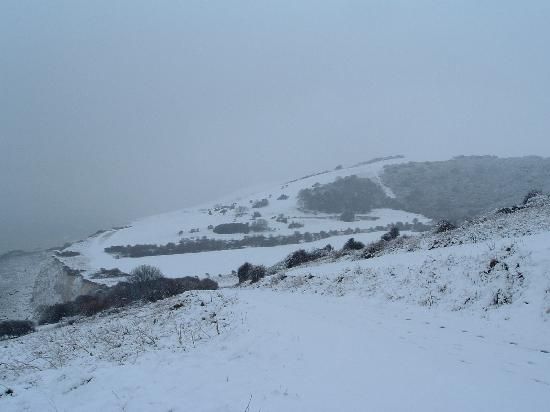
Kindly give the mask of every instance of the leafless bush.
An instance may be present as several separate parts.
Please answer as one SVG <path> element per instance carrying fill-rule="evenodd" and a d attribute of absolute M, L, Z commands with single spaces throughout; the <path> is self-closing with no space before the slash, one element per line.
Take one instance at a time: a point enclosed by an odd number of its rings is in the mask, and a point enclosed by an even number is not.
<path fill-rule="evenodd" d="M 18 337 L 35 331 L 33 322 L 26 320 L 9 320 L 7 321 L 0 322 L 0 339 Z"/>
<path fill-rule="evenodd" d="M 145 282 L 158 279 L 165 277 L 160 270 L 160 269 L 154 266 L 144 264 L 137 267 L 133 269 L 130 273 L 131 276 L 129 280 L 133 283 Z"/>
<path fill-rule="evenodd" d="M 237 272 L 239 281 L 239 284 L 249 280 L 253 283 L 258 281 L 266 275 L 266 270 L 265 266 L 261 265 L 253 265 L 247 262 L 240 266 Z"/>

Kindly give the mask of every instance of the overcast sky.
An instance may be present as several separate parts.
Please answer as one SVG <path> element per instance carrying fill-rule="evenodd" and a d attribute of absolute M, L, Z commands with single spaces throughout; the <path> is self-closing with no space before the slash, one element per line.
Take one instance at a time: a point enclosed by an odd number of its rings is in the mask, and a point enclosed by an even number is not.
<path fill-rule="evenodd" d="M 246 186 L 285 179 L 343 164 L 399 153 L 415 157 L 446 158 L 459 154 L 538 155 L 550 156 L 550 1 L 304 1 L 74 1 L 4 1 L 0 2 L 0 250 L 46 246 L 78 238 L 103 227 L 124 223 L 134 218 L 200 203 Z"/>

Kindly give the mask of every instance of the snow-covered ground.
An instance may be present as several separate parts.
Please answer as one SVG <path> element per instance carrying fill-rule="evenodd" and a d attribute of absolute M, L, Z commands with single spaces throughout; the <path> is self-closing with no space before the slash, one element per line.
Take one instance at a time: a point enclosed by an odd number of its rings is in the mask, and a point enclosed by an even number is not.
<path fill-rule="evenodd" d="M 539 196 L 512 213 L 491 213 L 449 232 L 419 234 L 387 242 L 375 257 L 366 258 L 362 251 L 331 255 L 292 269 L 276 263 L 298 248 L 324 247 L 328 242 L 338 249 L 352 236 L 365 243 L 379 240 L 381 232 L 337 236 L 307 244 L 177 255 L 116 259 L 102 250 L 112 244 L 159 243 L 176 240 L 181 226 L 213 217 L 205 209 L 181 211 L 136 222 L 131 228 L 105 232 L 70 247 L 82 254 L 64 261 L 88 274 L 100 267 L 118 267 L 125 272 L 142 263 L 158 265 L 167 276 L 209 275 L 227 286 L 215 291 L 193 291 L 161 301 L 108 311 L 89 318 L 66 320 L 61 324 L 40 327 L 34 334 L 0 342 L 0 410 L 11 411 L 336 411 L 443 411 L 546 411 L 550 402 L 550 197 Z M 270 275 L 256 283 L 234 286 L 235 277 L 226 275 L 246 261 L 271 266 Z M 398 211 L 378 210 L 378 221 L 362 221 L 375 226 L 419 217 Z M 345 170 L 311 177 L 307 184 L 333 180 L 335 173 L 350 173 Z M 304 221 L 318 222 L 342 224 L 325 216 L 302 216 Z M 295 196 L 303 180 L 283 186 L 284 192 Z M 380 165 L 362 166 L 373 180 Z"/>
<path fill-rule="evenodd" d="M 46 331 L 4 345 L 1 362 L 14 361 L 33 339 L 45 358 L 40 365 L 44 371 L 30 370 L 15 379 L 12 371 L 3 372 L 2 383 L 15 390 L 13 395 L 0 398 L 1 410 L 80 411 L 149 411 L 154 410 L 191 411 L 335 411 L 391 410 L 456 411 L 473 410 L 496 411 L 545 411 L 550 401 L 550 357 L 530 328 L 544 326 L 539 323 L 525 323 L 516 319 L 504 322 L 457 312 L 440 312 L 398 303 L 382 304 L 353 295 L 338 297 L 257 289 L 219 292 L 203 292 L 179 299 L 186 303 L 182 309 L 169 310 L 177 298 L 148 310 L 135 311 L 129 316 L 113 315 L 111 320 L 100 319 Z M 47 365 L 62 358 L 64 351 L 75 353 L 54 369 Z M 218 335 L 211 319 L 224 318 Z M 183 324 L 183 344 L 178 341 L 178 324 Z M 203 308 L 198 299 L 207 302 Z"/>
<path fill-rule="evenodd" d="M 101 250 L 94 260 L 95 267 L 111 268 L 116 267 L 127 273 L 137 266 L 143 264 L 153 265 L 159 267 L 166 277 L 198 276 L 202 278 L 208 276 L 215 280 L 220 275 L 226 275 L 236 270 L 246 261 L 251 260 L 256 264 L 262 264 L 268 266 L 275 264 L 300 247 L 308 249 L 324 247 L 329 244 L 336 248 L 341 248 L 346 241 L 352 236 L 356 239 L 365 242 L 371 242 L 378 239 L 383 232 L 373 232 L 350 235 L 337 236 L 322 240 L 298 245 L 288 245 L 227 250 L 212 252 L 193 253 L 170 255 L 151 256 L 139 258 L 115 258 Z M 120 279 L 98 279 L 94 281 L 107 284 Z"/>
<path fill-rule="evenodd" d="M 343 231 L 347 229 L 372 230 L 378 226 L 385 227 L 399 222 L 410 223 L 416 221 L 427 224 L 432 221 L 421 215 L 393 209 L 374 209 L 368 214 L 362 215 L 354 222 L 341 221 L 338 215 L 307 212 L 300 209 L 298 203 L 298 194 L 301 189 L 308 188 L 317 183 L 322 184 L 333 182 L 336 178 L 354 175 L 371 179 L 380 185 L 389 196 L 393 196 L 390 189 L 383 186 L 379 177 L 385 165 L 405 162 L 403 158 L 397 158 L 335 170 L 258 190 L 233 195 L 210 204 L 150 217 L 133 222 L 129 227 L 108 230 L 71 245 L 68 250 L 79 252 L 79 256 L 62 258 L 63 262 L 72 268 L 83 270 L 82 275 L 87 279 L 102 268 L 109 269 L 117 268 L 127 273 L 137 266 L 145 263 L 157 266 L 169 277 L 229 274 L 247 260 L 254 259 L 257 264 L 273 265 L 298 247 L 294 245 L 265 248 L 259 247 L 235 250 L 144 257 L 140 258 L 119 258 L 105 252 L 105 247 L 144 244 L 164 245 L 170 242 L 177 243 L 182 239 L 198 239 L 204 237 L 211 239 L 243 239 L 244 234 L 217 234 L 207 227 L 227 223 L 254 223 L 253 213 L 258 212 L 269 224 L 269 232 L 257 233 L 265 236 L 292 235 L 295 231 L 315 233 L 334 230 Z M 319 242 L 304 244 L 305 248 L 324 246 L 328 243 L 338 247 L 349 237 L 331 237 Z M 368 241 L 381 234 L 364 233 L 355 237 Z M 268 206 L 253 209 L 253 203 L 263 199 L 268 199 Z M 110 284 L 117 283 L 120 279 L 104 279 L 95 281 Z M 291 222 L 302 224 L 298 229 L 288 227 Z M 287 218 L 286 223 L 276 219 L 281 215 Z M 282 195 L 288 196 L 283 200 L 277 200 Z"/>
<path fill-rule="evenodd" d="M 450 233 L 420 236 L 373 259 L 361 259 L 354 254 L 282 271 L 255 284 L 211 291 L 191 292 L 149 305 L 131 307 L 58 326 L 43 327 L 34 334 L 0 343 L 0 383 L 14 392 L 0 397 L 0 410 L 126 411 L 332 411 L 336 410 L 433 411 L 547 411 L 550 400 L 550 229 L 549 201 L 510 215 L 492 215 Z"/>

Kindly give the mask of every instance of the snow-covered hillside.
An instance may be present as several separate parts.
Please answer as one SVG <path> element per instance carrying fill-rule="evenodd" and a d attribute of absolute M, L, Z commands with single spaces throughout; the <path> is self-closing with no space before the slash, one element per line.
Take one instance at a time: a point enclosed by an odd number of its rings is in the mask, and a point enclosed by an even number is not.
<path fill-rule="evenodd" d="M 0 383 L 13 392 L 0 397 L 1 410 L 141 411 L 160 410 L 185 411 L 332 411 L 337 410 L 442 411 L 546 411 L 550 402 L 550 199 L 539 196 L 520 209 L 493 213 L 448 232 L 391 240 L 377 257 L 367 258 L 359 251 L 279 271 L 257 283 L 225 288 L 215 291 L 191 292 L 144 306 L 137 305 L 56 326 L 43 327 L 33 334 L 3 342 L 0 354 Z"/>
<path fill-rule="evenodd" d="M 296 248 L 296 244 L 271 247 L 251 247 L 243 249 L 195 253 L 175 254 L 134 258 L 122 257 L 104 252 L 106 247 L 145 244 L 165 245 L 171 242 L 176 244 L 183 239 L 193 240 L 205 237 L 209 239 L 242 239 L 246 234 L 215 234 L 211 228 L 221 224 L 232 223 L 253 223 L 259 219 L 266 219 L 269 229 L 255 235 L 274 236 L 291 236 L 295 231 L 313 233 L 337 231 L 339 236 L 334 236 L 308 244 L 309 248 L 330 243 L 339 248 L 350 236 L 341 236 L 344 231 L 355 231 L 357 238 L 368 241 L 376 237 L 388 226 L 398 222 L 407 223 L 420 222 L 428 225 L 431 221 L 424 216 L 399 210 L 377 209 L 368 214 L 360 215 L 352 222 L 345 222 L 339 219 L 340 215 L 304 211 L 298 207 L 298 192 L 313 185 L 333 182 L 336 178 L 353 175 L 370 179 L 382 186 L 388 196 L 393 196 L 390 189 L 381 184 L 379 176 L 385 166 L 406 161 L 399 157 L 325 172 L 261 190 L 252 194 L 231 196 L 213 203 L 147 218 L 134 222 L 128 227 L 104 231 L 72 245 L 67 250 L 78 252 L 79 256 L 61 258 L 69 267 L 82 270 L 85 277 L 91 277 L 102 268 L 109 269 L 117 268 L 126 273 L 142 263 L 157 265 L 168 277 L 193 276 L 216 276 L 230 273 L 247 260 L 271 266 Z M 120 281 L 121 278 L 102 278 L 94 281 L 110 284 Z M 253 206 L 264 198 L 268 204 L 259 208 Z M 292 223 L 297 223 L 300 227 L 292 227 Z M 254 217 L 255 213 L 262 216 Z"/>

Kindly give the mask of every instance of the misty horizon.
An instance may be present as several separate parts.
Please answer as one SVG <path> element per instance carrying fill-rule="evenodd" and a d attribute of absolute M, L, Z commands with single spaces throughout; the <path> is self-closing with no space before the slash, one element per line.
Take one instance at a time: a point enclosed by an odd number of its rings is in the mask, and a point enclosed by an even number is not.
<path fill-rule="evenodd" d="M 0 144 L 0 251 L 46 247 L 82 238 L 96 230 L 130 222 L 137 218 L 196 205 L 242 189 L 378 157 L 399 154 L 415 160 L 446 159 L 459 155 L 550 156 L 550 57 L 544 52 L 549 34 L 550 5 L 544 1 L 443 4 L 428 2 L 291 2 L 258 4 L 244 1 L 220 4 L 197 2 L 155 5 L 144 2 L 24 2 L 7 2 L 0 4 Z"/>

